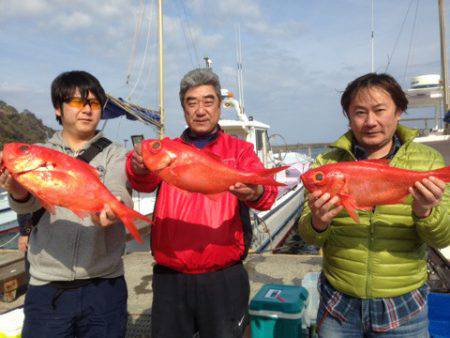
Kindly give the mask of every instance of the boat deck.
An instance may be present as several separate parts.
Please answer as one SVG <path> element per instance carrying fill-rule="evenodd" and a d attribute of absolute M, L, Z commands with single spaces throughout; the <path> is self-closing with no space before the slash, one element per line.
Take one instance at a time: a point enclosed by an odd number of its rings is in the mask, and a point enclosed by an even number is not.
<path fill-rule="evenodd" d="M 134 252 L 124 256 L 126 280 L 127 280 L 129 297 L 128 302 L 129 319 L 128 326 L 127 337 L 149 337 L 150 327 L 151 323 L 150 316 L 151 305 L 153 296 L 151 287 L 153 259 L 149 252 Z M 308 255 L 296 255 L 274 254 L 266 253 L 268 254 L 250 254 L 245 262 L 245 267 L 249 273 L 251 288 L 251 297 L 253 297 L 263 284 L 272 283 L 281 284 L 301 285 L 301 280 L 306 273 L 320 270 L 322 258 L 320 256 Z M 13 302 L 7 303 L 0 301 L 0 313 L 7 311 L 23 304 L 24 296 L 22 295 Z M 0 260 L 3 260 L 3 254 L 0 250 Z M 9 259 L 13 259 L 11 255 Z"/>

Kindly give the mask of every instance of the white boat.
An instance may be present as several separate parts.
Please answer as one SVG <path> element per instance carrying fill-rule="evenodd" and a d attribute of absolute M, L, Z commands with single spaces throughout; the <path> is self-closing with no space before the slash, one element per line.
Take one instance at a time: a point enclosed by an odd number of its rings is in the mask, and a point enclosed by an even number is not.
<path fill-rule="evenodd" d="M 433 128 L 428 128 L 426 119 L 423 119 L 425 123 L 425 127 L 422 131 L 422 136 L 416 138 L 414 141 L 431 147 L 439 151 L 443 156 L 447 166 L 450 165 L 450 135 L 445 134 L 445 129 L 443 125 L 443 116 L 442 112 L 443 102 L 443 88 L 440 75 L 436 74 L 430 74 L 413 77 L 411 83 L 411 88 L 406 91 L 410 108 L 423 108 L 434 107 L 434 118 L 430 119 L 435 121 Z M 449 266 L 450 262 L 450 245 L 445 248 L 439 249 L 434 249 L 434 251 L 442 260 L 444 265 Z"/>
<path fill-rule="evenodd" d="M 244 140 L 253 144 L 255 152 L 258 156 L 266 168 L 284 165 L 290 165 L 290 168 L 277 174 L 276 179 L 281 182 L 286 183 L 287 187 L 281 187 L 277 198 L 271 209 L 266 211 L 260 211 L 252 210 L 251 215 L 253 230 L 253 238 L 251 250 L 257 252 L 262 252 L 268 250 L 273 250 L 277 248 L 295 224 L 301 212 L 301 208 L 304 197 L 304 186 L 300 179 L 300 174 L 306 171 L 313 160 L 305 155 L 297 153 L 288 153 L 282 154 L 281 159 L 275 157 L 271 149 L 268 133 L 270 126 L 247 116 L 243 111 L 238 101 L 232 97 L 228 90 L 222 90 L 223 103 L 223 107 L 234 109 L 237 119 L 220 119 L 219 124 L 224 132 Z"/>
<path fill-rule="evenodd" d="M 17 215 L 9 206 L 7 192 L 2 190 L 0 193 L 0 249 L 5 248 L 14 248 L 16 245 L 15 238 L 17 237 L 18 229 Z"/>

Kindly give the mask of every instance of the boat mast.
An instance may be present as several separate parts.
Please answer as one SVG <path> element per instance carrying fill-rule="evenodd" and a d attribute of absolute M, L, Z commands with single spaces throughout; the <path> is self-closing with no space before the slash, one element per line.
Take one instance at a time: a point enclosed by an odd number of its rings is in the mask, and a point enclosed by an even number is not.
<path fill-rule="evenodd" d="M 446 33 L 445 19 L 444 0 L 438 0 L 439 8 L 439 12 L 440 34 L 441 60 L 441 72 L 443 91 L 443 98 L 444 116 L 449 111 L 448 106 L 448 75 L 447 54 L 447 50 L 445 37 Z M 449 127 L 447 122 L 443 133 L 448 134 L 449 132 Z"/>
<path fill-rule="evenodd" d="M 160 120 L 161 124 L 160 133 L 160 139 L 164 138 L 165 124 L 165 120 L 164 97 L 164 85 L 163 50 L 163 26 L 162 3 L 163 0 L 158 0 L 158 30 L 159 40 L 158 38 L 159 44 L 159 81 L 160 95 L 159 99 L 160 111 Z"/>

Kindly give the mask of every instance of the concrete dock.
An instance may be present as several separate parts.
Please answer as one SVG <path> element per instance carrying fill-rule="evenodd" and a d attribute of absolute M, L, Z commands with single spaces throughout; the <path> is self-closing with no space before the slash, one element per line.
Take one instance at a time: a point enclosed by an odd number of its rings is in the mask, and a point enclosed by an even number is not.
<path fill-rule="evenodd" d="M 150 327 L 151 323 L 150 314 L 152 299 L 152 266 L 155 262 L 149 252 L 134 252 L 124 256 L 125 268 L 125 274 L 128 286 L 129 297 L 128 304 L 129 318 L 127 336 L 131 338 L 149 337 Z M 246 268 L 249 273 L 251 288 L 251 299 L 263 284 L 272 283 L 278 284 L 301 285 L 301 280 L 306 273 L 321 270 L 321 256 L 304 255 L 270 254 L 250 254 L 244 263 Z M 24 299 L 24 295 L 22 295 L 13 302 L 7 303 L 0 301 L 0 313 L 7 311 L 23 304 Z M 2 254 L 0 251 L 0 258 Z"/>

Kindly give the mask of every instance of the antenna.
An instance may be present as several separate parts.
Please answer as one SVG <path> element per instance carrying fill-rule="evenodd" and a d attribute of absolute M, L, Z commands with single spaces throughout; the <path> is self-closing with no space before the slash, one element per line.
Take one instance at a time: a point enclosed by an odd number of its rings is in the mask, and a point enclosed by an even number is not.
<path fill-rule="evenodd" d="M 371 0 L 371 72 L 374 72 L 374 2 L 375 1 Z"/>
<path fill-rule="evenodd" d="M 202 59 L 204 59 L 206 66 L 206 68 L 211 69 L 212 67 L 212 63 L 213 63 L 211 59 L 207 56 L 206 56 Z"/>
<path fill-rule="evenodd" d="M 237 72 L 238 92 L 238 96 L 239 102 L 242 108 L 242 111 L 244 111 L 244 98 L 243 77 L 243 72 L 242 51 L 241 37 L 240 30 L 240 25 L 236 25 L 236 50 L 237 68 Z"/>

